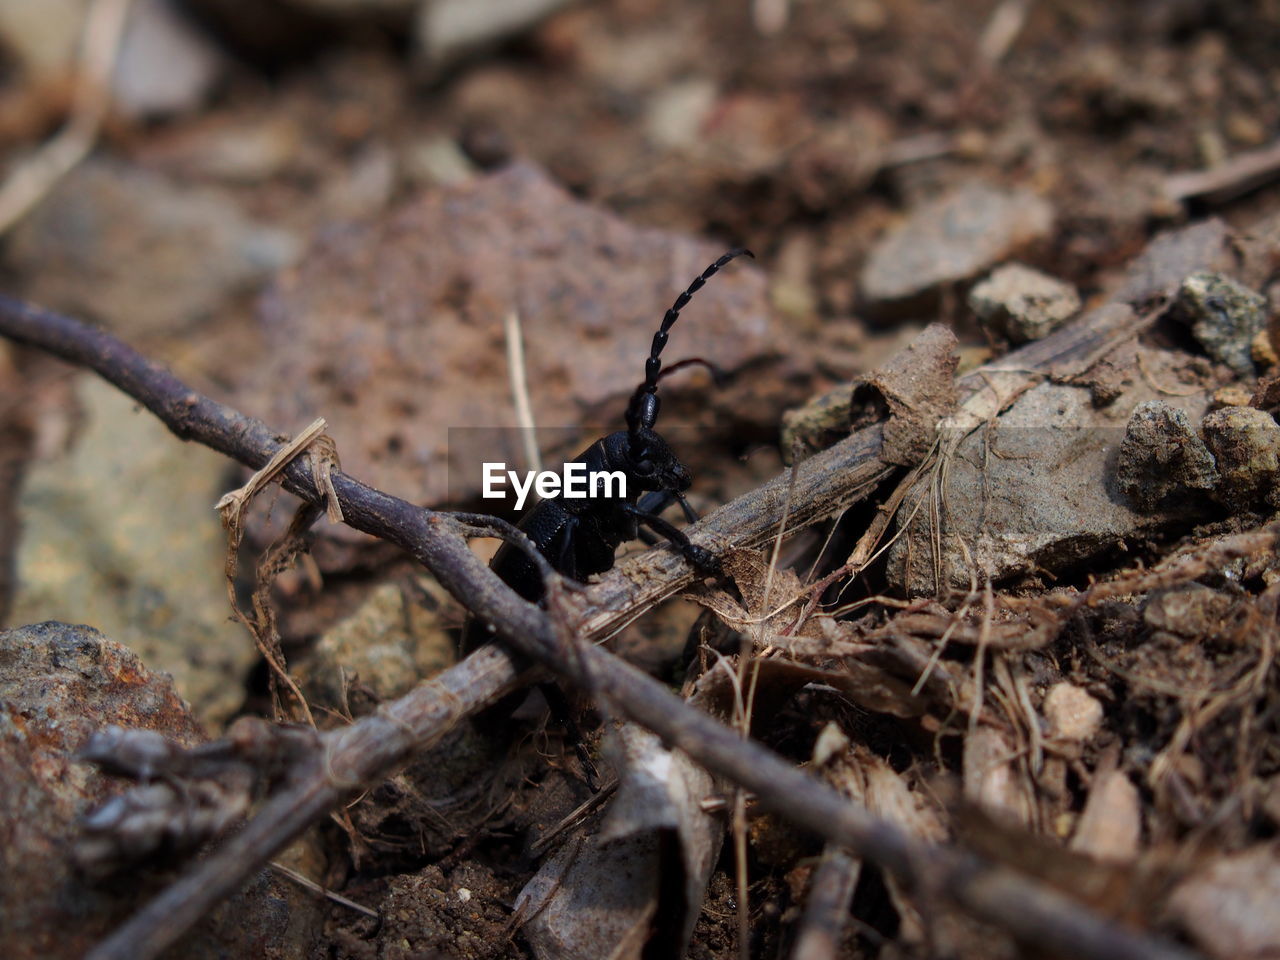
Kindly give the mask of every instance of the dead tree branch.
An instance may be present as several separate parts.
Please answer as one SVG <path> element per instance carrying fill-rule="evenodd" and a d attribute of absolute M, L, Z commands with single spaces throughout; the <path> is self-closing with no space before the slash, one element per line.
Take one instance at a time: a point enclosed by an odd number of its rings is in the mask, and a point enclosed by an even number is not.
<path fill-rule="evenodd" d="M 1093 958 L 1185 958 L 1188 952 L 1125 929 L 1027 877 L 961 851 L 929 845 L 876 818 L 786 760 L 685 703 L 658 682 L 596 646 L 566 647 L 553 616 L 527 603 L 494 577 L 468 548 L 462 527 L 447 515 L 420 508 L 335 472 L 331 478 L 349 525 L 403 547 L 516 650 L 601 697 L 618 714 L 641 723 L 709 769 L 754 792 L 763 807 L 886 868 L 919 894 L 942 896 L 1023 941 L 1068 955 Z M 243 830 L 152 901 L 90 954 L 96 960 L 154 957 L 289 841 L 359 787 L 384 777 L 418 747 L 432 742 L 463 714 L 510 687 L 515 672 L 503 654 L 486 646 L 457 666 L 368 718 L 327 736 L 323 755 L 298 771 L 293 784 L 269 801 Z M 94 370 L 149 408 L 183 439 L 194 439 L 256 469 L 266 463 L 280 445 L 268 427 L 200 394 L 103 331 L 0 296 L 0 333 Z M 880 430 L 873 426 L 803 463 L 798 471 L 790 523 L 810 522 L 842 505 L 831 497 L 838 488 L 865 490 L 886 468 L 878 459 Z M 780 518 L 787 476 L 727 506 L 691 530 L 692 539 L 708 546 L 731 533 L 738 542 L 764 539 Z M 630 608 L 602 606 L 610 598 L 641 594 L 623 585 L 624 569 L 585 593 L 595 634 Z M 324 503 L 306 464 L 294 461 L 281 476 L 284 486 L 310 503 Z M 689 573 L 670 551 L 655 551 L 667 578 L 645 590 L 672 592 Z"/>

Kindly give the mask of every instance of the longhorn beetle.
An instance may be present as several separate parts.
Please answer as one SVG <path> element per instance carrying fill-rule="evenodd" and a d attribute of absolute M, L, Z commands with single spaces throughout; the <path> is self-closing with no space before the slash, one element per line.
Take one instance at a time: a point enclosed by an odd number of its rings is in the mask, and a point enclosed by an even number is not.
<path fill-rule="evenodd" d="M 660 407 L 657 391 L 661 379 L 692 363 L 715 369 L 706 361 L 696 357 L 662 368 L 661 355 L 680 312 L 705 283 L 725 265 L 741 255 L 754 256 L 748 249 L 740 248 L 729 251 L 708 266 L 676 299 L 653 338 L 644 377 L 631 396 L 625 415 L 626 428 L 598 440 L 573 460 L 584 464 L 587 472 L 621 471 L 626 477 L 625 496 L 549 497 L 527 511 L 518 525 L 559 574 L 580 581 L 613 568 L 616 548 L 624 542 L 636 539 L 643 524 L 672 543 L 699 573 L 718 573 L 719 563 L 711 552 L 690 542 L 687 536 L 657 513 L 673 500 L 679 503 L 688 522 L 698 519 L 682 494 L 692 484 L 689 472 L 654 428 Z M 504 542 L 492 560 L 491 569 L 527 601 L 539 602 L 546 590 L 537 569 L 518 547 Z M 476 647 L 481 640 L 473 620 L 463 641 L 464 651 Z M 641 491 L 650 492 L 637 504 Z"/>
<path fill-rule="evenodd" d="M 688 470 L 654 428 L 659 411 L 658 384 L 665 377 L 693 363 L 716 369 L 702 358 L 685 359 L 663 370 L 660 357 L 681 311 L 710 278 L 734 258 L 754 255 L 746 248 L 736 248 L 714 261 L 677 297 L 655 333 L 645 367 L 645 377 L 632 394 L 625 415 L 626 428 L 599 439 L 573 460 L 584 464 L 587 473 L 621 471 L 626 477 L 624 496 L 551 497 L 526 512 L 518 525 L 559 574 L 579 581 L 612 568 L 617 546 L 638 537 L 643 524 L 672 543 L 700 574 L 718 574 L 719 562 L 711 552 L 690 542 L 687 536 L 658 514 L 673 500 L 679 503 L 688 523 L 698 519 L 682 494 L 692 484 Z M 523 551 L 510 541 L 499 547 L 490 568 L 525 600 L 539 603 L 546 594 L 542 576 Z M 539 685 L 554 716 L 569 733 L 592 789 L 597 789 L 597 775 L 563 691 L 553 682 Z M 483 629 L 473 617 L 463 632 L 462 653 L 470 652 L 486 639 Z M 493 714 L 509 714 L 517 704 L 512 697 L 490 709 Z"/>

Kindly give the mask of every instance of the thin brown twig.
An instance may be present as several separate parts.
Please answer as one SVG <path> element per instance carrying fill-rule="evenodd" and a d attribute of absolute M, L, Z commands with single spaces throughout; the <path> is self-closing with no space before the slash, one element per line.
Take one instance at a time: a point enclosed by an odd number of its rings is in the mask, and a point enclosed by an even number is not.
<path fill-rule="evenodd" d="M 928 844 L 877 818 L 784 759 L 684 702 L 656 681 L 603 650 L 584 644 L 567 652 L 548 613 L 521 600 L 473 555 L 455 521 L 368 487 L 340 472 L 331 478 L 350 525 L 403 547 L 515 649 L 577 683 L 588 683 L 619 714 L 642 724 L 707 768 L 754 792 L 761 807 L 881 865 L 909 888 L 937 893 L 1021 940 L 1080 957 L 1134 960 L 1190 958 L 1184 949 L 1123 928 L 1032 879 L 959 850 Z M 166 889 L 90 953 L 92 960 L 149 959 L 168 947 L 269 857 L 352 793 L 381 778 L 413 752 L 435 741 L 461 716 L 510 689 L 517 677 L 502 652 L 485 645 L 458 665 L 355 724 L 323 736 L 323 756 L 314 758 L 237 834 Z M 179 436 L 201 442 L 255 468 L 266 462 L 278 446 L 267 427 L 201 395 L 104 332 L 0 296 L 0 333 L 96 370 L 157 414 Z M 802 464 L 795 481 L 797 497 L 792 522 L 797 527 L 844 505 L 803 500 L 845 480 L 829 471 L 839 461 L 879 470 L 880 428 L 873 426 Z M 706 543 L 708 532 L 741 529 L 748 519 L 744 540 L 767 538 L 776 523 L 783 477 L 742 498 L 692 528 L 692 539 Z M 324 502 L 309 471 L 295 462 L 281 475 L 285 487 L 313 504 Z M 637 569 L 661 567 L 645 557 L 586 592 L 592 602 L 622 592 L 621 581 Z M 674 551 L 658 550 L 671 561 L 664 581 L 651 590 L 673 592 L 693 575 Z M 596 624 L 627 613 L 597 608 Z"/>
<path fill-rule="evenodd" d="M 829 846 L 824 849 L 818 866 L 813 875 L 809 895 L 790 960 L 834 960 L 838 956 L 855 888 L 861 875 L 861 861 L 844 850 Z"/>

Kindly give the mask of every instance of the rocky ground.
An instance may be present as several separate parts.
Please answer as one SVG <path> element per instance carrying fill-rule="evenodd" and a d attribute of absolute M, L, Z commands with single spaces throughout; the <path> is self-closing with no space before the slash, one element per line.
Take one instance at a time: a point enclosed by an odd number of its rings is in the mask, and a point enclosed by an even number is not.
<path fill-rule="evenodd" d="M 702 289 L 672 332 L 667 361 L 700 356 L 718 367 L 665 379 L 659 429 L 690 469 L 692 504 L 705 515 L 849 439 L 876 437 L 874 481 L 854 492 L 797 479 L 780 550 L 767 535 L 724 551 L 727 578 L 664 603 L 615 633 L 609 647 L 918 839 L 976 852 L 1163 944 L 1230 959 L 1280 953 L 1278 582 L 1280 410 L 1280 7 L 1266 2 L 961 0 L 492 2 L 445 0 L 53 0 L 0 3 L 0 290 L 104 328 L 205 393 L 291 437 L 322 416 L 344 472 L 427 507 L 487 511 L 478 463 L 493 456 L 524 462 L 509 349 L 519 339 L 538 451 L 550 465 L 619 427 L 661 314 L 685 285 L 726 248 L 752 248 Z M 213 505 L 249 473 L 201 445 L 181 442 L 115 388 L 36 349 L 0 340 L 0 654 L 0 931 L 8 957 L 79 957 L 170 883 L 210 837 L 224 836 L 285 782 L 281 747 L 256 717 L 337 730 L 383 709 L 452 664 L 466 609 L 397 548 L 323 519 L 296 564 L 259 564 L 297 504 L 272 488 L 255 499 L 232 557 Z M 575 750 L 535 697 L 509 720 L 465 722 L 319 823 L 183 940 L 182 956 L 373 957 L 973 957 L 1039 955 L 1003 926 L 808 834 L 584 697 L 572 704 L 606 788 L 595 796 Z M 169 738 L 90 746 L 111 723 Z"/>

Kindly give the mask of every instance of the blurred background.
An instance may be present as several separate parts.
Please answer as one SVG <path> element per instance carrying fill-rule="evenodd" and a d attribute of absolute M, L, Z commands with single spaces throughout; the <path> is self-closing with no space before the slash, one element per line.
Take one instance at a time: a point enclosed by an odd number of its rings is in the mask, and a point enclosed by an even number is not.
<path fill-rule="evenodd" d="M 1280 238 L 1280 2 L 1271 0 L 270 0 L 0 0 L 0 290 L 103 326 L 207 393 L 291 436 L 322 415 L 348 473 L 425 505 L 480 507 L 479 480 L 448 437 L 518 425 L 512 364 L 524 367 L 542 455 L 550 464 L 620 425 L 662 311 L 724 249 L 748 245 L 758 258 L 726 267 L 687 308 L 664 360 L 701 355 L 728 375 L 719 388 L 700 370 L 664 382 L 661 431 L 694 473 L 693 504 L 710 510 L 784 469 L 784 413 L 836 387 L 847 407 L 850 383 L 939 319 L 956 331 L 966 370 L 1111 297 L 1153 235 L 1210 216 L 1227 222 L 1211 238 L 1219 254 L 1246 233 Z M 212 505 L 244 477 L 221 456 L 176 440 L 100 379 L 0 342 L 0 616 L 8 626 L 54 619 L 93 625 L 168 674 L 208 734 L 242 713 L 270 714 L 265 670 L 246 630 L 230 621 L 223 563 L 227 544 Z M 323 525 L 312 556 L 276 585 L 283 649 L 327 725 L 398 695 L 450 660 L 462 612 L 415 564 L 345 528 Z M 337 882 L 371 863 L 364 895 L 393 916 L 456 865 L 451 831 L 429 842 L 414 790 L 440 779 L 429 763 L 416 784 L 361 806 L 342 855 L 310 873 Z M 664 670 L 683 649 L 697 610 L 672 603 L 617 641 Z M 237 586 L 243 601 L 254 557 L 288 522 L 290 505 L 266 496 L 251 526 Z M 728 956 L 734 891 L 718 873 L 701 956 Z M 507 903 L 519 886 L 505 875 L 487 889 L 484 940 L 512 951 Z M 755 899 L 762 925 L 775 933 L 787 896 L 780 868 Z M 806 761 L 814 731 L 806 716 L 771 744 Z M 799 848 L 769 847 L 763 826 L 751 840 L 761 862 L 792 868 Z M 999 312 L 1011 292 L 1049 306 L 1021 326 Z M 1192 384 L 1210 378 L 1186 333 L 1173 336 Z M 372 926 L 324 955 L 371 956 Z M 424 880 L 407 872 L 384 904 L 379 878 L 430 861 Z M 868 517 L 850 517 L 829 556 L 844 556 Z M 804 534 L 793 549 L 817 555 L 821 537 Z M 1156 266 L 1177 273 L 1173 245 Z M 980 938 L 965 956 L 992 956 Z M 1245 342 L 1240 376 L 1254 374 Z M 401 935 L 386 927 L 387 957 Z"/>

